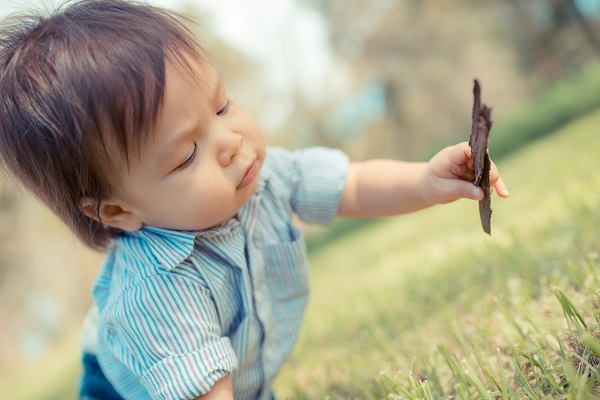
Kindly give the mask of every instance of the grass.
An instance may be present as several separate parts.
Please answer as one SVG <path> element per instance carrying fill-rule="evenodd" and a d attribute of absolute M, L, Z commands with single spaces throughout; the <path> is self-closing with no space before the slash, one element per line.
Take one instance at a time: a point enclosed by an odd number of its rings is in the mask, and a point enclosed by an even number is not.
<path fill-rule="evenodd" d="M 278 398 L 311 399 L 321 398 L 342 399 L 482 399 L 547 398 L 582 399 L 598 397 L 599 318 L 600 205 L 600 113 L 593 113 L 504 158 L 499 166 L 512 194 L 506 201 L 494 196 L 491 238 L 481 231 L 476 203 L 464 201 L 370 224 L 311 251 L 312 296 L 299 344 L 275 384 Z"/>

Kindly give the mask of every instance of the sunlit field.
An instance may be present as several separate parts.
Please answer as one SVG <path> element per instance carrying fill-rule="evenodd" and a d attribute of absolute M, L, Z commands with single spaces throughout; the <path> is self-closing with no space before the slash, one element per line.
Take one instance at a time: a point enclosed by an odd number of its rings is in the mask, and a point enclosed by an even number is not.
<path fill-rule="evenodd" d="M 349 233 L 311 253 L 312 297 L 299 344 L 276 384 L 277 398 L 316 398 L 465 399 L 561 398 L 580 399 L 598 397 L 600 343 L 596 339 L 599 320 L 600 209 L 600 112 L 579 120 L 501 160 L 499 167 L 512 195 L 509 199 L 492 198 L 492 237 L 485 235 L 480 227 L 477 203 L 463 201 L 375 223 Z M 492 129 L 490 151 L 493 159 L 494 146 Z"/>

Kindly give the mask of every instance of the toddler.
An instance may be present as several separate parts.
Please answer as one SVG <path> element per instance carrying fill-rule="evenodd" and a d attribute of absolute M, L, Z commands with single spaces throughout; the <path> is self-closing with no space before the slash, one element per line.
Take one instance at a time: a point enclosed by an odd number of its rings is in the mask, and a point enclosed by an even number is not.
<path fill-rule="evenodd" d="M 473 177 L 471 151 L 465 142 L 443 149 L 426 164 L 384 160 L 350 162 L 341 151 L 315 147 L 293 152 L 267 146 L 261 128 L 249 113 L 228 94 L 224 80 L 179 14 L 142 3 L 122 0 L 85 0 L 67 4 L 50 15 L 6 19 L 0 31 L 0 153 L 7 170 L 57 214 L 86 245 L 108 253 L 92 291 L 95 309 L 85 357 L 88 375 L 96 362 L 102 373 L 83 381 L 82 398 L 171 399 L 215 398 L 272 399 L 271 384 L 297 339 L 309 291 L 306 250 L 301 232 L 292 223 L 293 214 L 307 222 L 328 223 L 336 216 L 373 217 L 397 215 L 462 198 L 481 200 L 484 193 L 469 182 Z M 494 165 L 490 183 L 503 198 L 509 195 Z"/>

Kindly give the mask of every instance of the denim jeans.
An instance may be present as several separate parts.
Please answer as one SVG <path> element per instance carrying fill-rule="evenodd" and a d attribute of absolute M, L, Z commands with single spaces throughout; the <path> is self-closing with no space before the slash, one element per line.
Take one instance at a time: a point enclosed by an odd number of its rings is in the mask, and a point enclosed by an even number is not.
<path fill-rule="evenodd" d="M 80 385 L 79 399 L 82 400 L 124 400 L 116 391 L 111 384 L 106 378 L 100 368 L 99 364 L 95 355 L 87 353 L 84 353 L 82 360 L 84 370 Z"/>

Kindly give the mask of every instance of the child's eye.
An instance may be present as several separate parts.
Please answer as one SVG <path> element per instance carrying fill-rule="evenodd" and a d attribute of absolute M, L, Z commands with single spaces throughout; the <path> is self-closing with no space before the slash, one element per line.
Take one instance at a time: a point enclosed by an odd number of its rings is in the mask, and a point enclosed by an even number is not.
<path fill-rule="evenodd" d="M 194 144 L 194 148 L 190 156 L 180 165 L 175 169 L 178 170 L 183 170 L 189 166 L 194 160 L 197 153 L 197 146 L 195 142 Z"/>
<path fill-rule="evenodd" d="M 225 104 L 221 109 L 217 111 L 217 116 L 221 116 L 227 113 L 228 109 L 229 109 L 230 101 L 228 98 Z"/>

